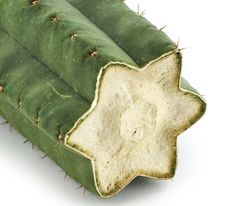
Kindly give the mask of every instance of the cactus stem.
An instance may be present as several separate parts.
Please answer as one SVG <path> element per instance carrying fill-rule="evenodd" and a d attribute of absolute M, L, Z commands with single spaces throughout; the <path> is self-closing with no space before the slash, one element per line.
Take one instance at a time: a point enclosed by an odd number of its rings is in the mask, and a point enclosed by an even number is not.
<path fill-rule="evenodd" d="M 70 39 L 73 39 L 79 35 L 75 32 L 71 32 L 69 36 L 70 36 Z"/>
<path fill-rule="evenodd" d="M 40 0 L 31 0 L 31 6 L 35 6 L 39 4 L 40 2 Z"/>
<path fill-rule="evenodd" d="M 4 92 L 4 87 L 1 83 L 0 86 L 0 94 Z"/>
<path fill-rule="evenodd" d="M 193 88 L 183 81 L 181 89 L 181 57 L 179 43 L 173 43 L 168 36 L 142 17 L 146 12 L 138 4 L 138 11 L 131 12 L 121 0 L 114 1 L 102 0 L 98 1 L 88 0 L 84 3 L 80 0 L 20 0 L 12 2 L 0 0 L 0 66 L 0 106 L 0 114 L 10 122 L 9 127 L 12 132 L 11 122 L 19 132 L 28 138 L 21 141 L 32 145 L 32 149 L 43 151 L 38 158 L 45 158 L 48 154 L 66 173 L 62 173 L 62 178 L 69 176 L 80 182 L 90 191 L 102 197 L 108 197 L 114 195 L 122 189 L 133 179 L 138 176 L 143 176 L 153 178 L 171 178 L 174 174 L 176 159 L 176 136 L 193 124 L 205 112 L 205 103 Z M 117 24 L 111 24 L 117 20 Z M 184 96 L 185 91 L 189 95 Z M 140 22 L 133 27 L 136 22 Z"/>
<path fill-rule="evenodd" d="M 60 21 L 60 20 L 59 16 L 55 15 L 51 17 L 51 21 L 52 23 L 56 23 Z"/>

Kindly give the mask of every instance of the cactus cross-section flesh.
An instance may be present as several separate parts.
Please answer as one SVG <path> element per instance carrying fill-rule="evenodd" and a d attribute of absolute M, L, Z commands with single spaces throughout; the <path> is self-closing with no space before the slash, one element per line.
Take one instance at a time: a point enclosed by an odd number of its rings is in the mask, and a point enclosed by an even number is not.
<path fill-rule="evenodd" d="M 202 97 L 181 76 L 181 54 L 176 44 L 172 42 L 164 32 L 158 29 L 143 17 L 132 11 L 120 0 L 20 0 L 14 1 L 0 0 L 0 114 L 22 134 L 36 145 L 61 167 L 71 177 L 79 182 L 88 190 L 102 197 L 110 197 L 118 192 L 137 176 L 144 176 L 158 179 L 165 178 L 170 178 L 174 175 L 176 163 L 176 137 L 200 118 L 204 113 L 206 105 Z"/>

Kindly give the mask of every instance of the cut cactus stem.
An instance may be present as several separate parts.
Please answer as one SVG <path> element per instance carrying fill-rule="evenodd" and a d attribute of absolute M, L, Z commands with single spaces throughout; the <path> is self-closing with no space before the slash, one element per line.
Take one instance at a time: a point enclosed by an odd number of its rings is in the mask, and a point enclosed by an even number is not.
<path fill-rule="evenodd" d="M 48 156 L 64 170 L 65 174 L 77 181 L 87 190 L 103 198 L 111 197 L 119 192 L 137 176 L 141 176 L 158 179 L 165 179 L 172 178 L 175 172 L 177 155 L 176 146 L 177 136 L 197 121 L 204 113 L 206 109 L 206 102 L 200 95 L 186 80 L 181 77 L 182 55 L 178 47 L 163 31 L 158 29 L 143 17 L 132 11 L 121 0 L 44 0 L 32 1 L 20 0 L 12 2 L 0 0 L 0 114 L 23 135 L 34 145 L 41 149 L 45 154 L 42 159 Z"/>
<path fill-rule="evenodd" d="M 179 52 L 171 52 L 152 62 L 140 70 L 123 64 L 110 64 L 100 72 L 98 88 L 96 98 L 90 110 L 77 122 L 75 127 L 69 132 L 66 138 L 66 144 L 72 149 L 81 153 L 92 161 L 96 183 L 98 190 L 103 197 L 109 196 L 118 192 L 137 176 L 142 176 L 160 179 L 173 177 L 176 165 L 176 137 L 182 132 L 192 125 L 205 111 L 205 105 L 201 97 L 193 92 L 179 88 L 181 65 L 181 57 Z"/>

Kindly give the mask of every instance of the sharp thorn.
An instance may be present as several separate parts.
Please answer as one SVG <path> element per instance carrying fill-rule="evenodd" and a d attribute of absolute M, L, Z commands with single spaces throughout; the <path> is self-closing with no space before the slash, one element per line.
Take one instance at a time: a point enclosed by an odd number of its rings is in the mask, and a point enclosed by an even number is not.
<path fill-rule="evenodd" d="M 178 51 L 179 45 L 179 40 L 180 42 L 179 38 L 176 44 L 176 48 Z"/>
<path fill-rule="evenodd" d="M 83 198 L 84 199 L 86 193 L 86 189 L 84 187 Z"/>
<path fill-rule="evenodd" d="M 55 145 L 56 148 L 58 146 L 60 142 L 58 140 Z"/>
<path fill-rule="evenodd" d="M 64 179 L 65 181 L 67 177 L 67 173 L 65 173 Z"/>
<path fill-rule="evenodd" d="M 188 49 L 188 47 L 183 47 L 185 48 L 177 49 L 180 51 Z"/>
<path fill-rule="evenodd" d="M 43 156 L 40 158 L 43 159 L 49 155 L 47 154 Z"/>
<path fill-rule="evenodd" d="M 140 7 L 138 3 L 137 9 L 137 13 L 136 11 L 137 15 L 142 16 L 144 16 L 146 14 L 145 10 L 141 12 L 140 11 Z"/>
<path fill-rule="evenodd" d="M 25 143 L 29 142 L 29 139 L 26 140 L 22 143 L 27 144 Z"/>
<path fill-rule="evenodd" d="M 83 187 L 83 185 L 80 185 L 80 186 L 75 189 L 77 190 Z"/>
<path fill-rule="evenodd" d="M 159 29 L 160 31 L 164 30 L 167 26 L 166 24 L 165 26 L 164 26 Z"/>

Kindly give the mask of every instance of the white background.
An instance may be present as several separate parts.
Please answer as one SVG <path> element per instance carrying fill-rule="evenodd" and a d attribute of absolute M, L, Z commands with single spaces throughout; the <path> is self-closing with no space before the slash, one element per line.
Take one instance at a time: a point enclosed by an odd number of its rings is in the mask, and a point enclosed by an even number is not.
<path fill-rule="evenodd" d="M 200 121 L 179 137 L 178 142 L 178 166 L 174 180 L 158 181 L 141 178 L 137 179 L 118 195 L 110 199 L 104 200 L 96 197 L 87 191 L 83 198 L 83 189 L 75 189 L 80 185 L 68 178 L 64 181 L 64 173 L 49 158 L 39 159 L 44 155 L 36 149 L 32 150 L 30 143 L 23 144 L 25 139 L 14 131 L 10 132 L 9 125 L 0 126 L 0 205 L 8 206 L 19 205 L 29 206 L 48 205 L 84 206 L 88 205 L 105 206 L 119 205 L 124 206 L 154 205 L 161 206 L 175 205 L 186 206 L 211 205 L 215 206 L 220 205 L 235 205 L 235 137 L 234 133 L 235 129 L 235 44 L 235 8 L 233 0 L 199 0 L 195 1 L 183 0 L 164 0 L 160 1 L 148 0 L 130 0 L 126 2 L 136 11 L 139 3 L 141 11 L 146 10 L 145 16 L 159 28 L 168 25 L 164 31 L 175 41 L 180 40 L 180 47 L 188 47 L 183 52 L 183 76 L 204 95 L 208 103 L 208 108 L 206 114 Z M 0 118 L 0 122 L 5 121 Z"/>

